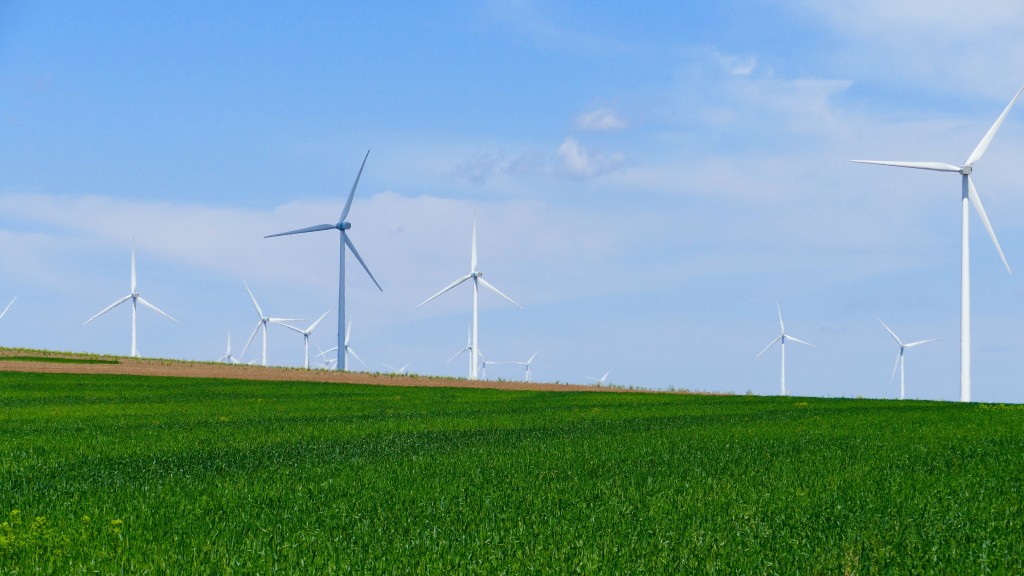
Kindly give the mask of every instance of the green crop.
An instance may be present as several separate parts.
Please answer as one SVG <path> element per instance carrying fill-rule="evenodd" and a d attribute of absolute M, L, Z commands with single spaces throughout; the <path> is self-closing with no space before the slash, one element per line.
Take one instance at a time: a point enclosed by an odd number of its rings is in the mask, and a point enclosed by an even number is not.
<path fill-rule="evenodd" d="M 636 393 L 515 392 L 467 389 L 377 387 L 327 384 L 133 377 L 0 373 L 0 573 L 148 573 L 701 574 L 1018 574 L 1024 572 L 1024 412 L 1017 406 L 863 400 L 700 396 Z"/>

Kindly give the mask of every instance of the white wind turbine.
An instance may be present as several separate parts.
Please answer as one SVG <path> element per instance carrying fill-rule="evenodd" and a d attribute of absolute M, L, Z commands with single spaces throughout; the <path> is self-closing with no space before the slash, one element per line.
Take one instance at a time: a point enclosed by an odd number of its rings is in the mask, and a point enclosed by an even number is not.
<path fill-rule="evenodd" d="M 974 163 L 981 158 L 1011 109 L 1024 90 L 1023 86 L 1007 106 L 975 148 L 963 165 L 959 167 L 941 162 L 914 162 L 853 160 L 853 162 L 957 173 L 961 175 L 961 221 L 962 225 L 961 242 L 961 345 L 960 402 L 969 402 L 971 398 L 970 309 L 969 204 L 973 204 L 974 208 L 987 231 L 1008 272 L 1010 268 L 1002 251 L 971 177 Z"/>
<path fill-rule="evenodd" d="M 483 285 L 522 310 L 523 307 L 482 278 L 484 274 L 477 269 L 476 219 L 474 218 L 472 235 L 471 258 L 471 270 L 469 274 L 458 279 L 420 304 L 419 308 L 457 286 L 471 279 L 473 283 L 473 312 L 470 336 L 470 342 L 467 348 L 471 353 L 469 380 L 477 380 L 479 361 L 478 332 L 478 304 L 479 286 Z"/>
<path fill-rule="evenodd" d="M 308 370 L 309 368 L 309 337 L 318 325 L 327 315 L 333 308 L 332 308 L 327 311 L 307 328 L 304 330 L 284 322 L 281 323 L 281 325 L 298 333 L 303 335 L 304 341 L 304 355 L 305 359 L 304 368 Z"/>
<path fill-rule="evenodd" d="M 351 320 L 350 320 L 346 328 L 344 339 L 344 350 L 346 370 L 347 370 L 347 356 L 351 354 L 354 358 L 360 362 L 365 368 L 369 369 L 368 365 L 358 356 L 350 344 Z M 339 350 L 337 346 L 321 352 L 318 356 L 322 356 L 328 353 Z"/>
<path fill-rule="evenodd" d="M 915 347 L 922 344 L 938 340 L 938 338 L 929 339 L 908 343 L 904 343 L 880 318 L 876 318 L 889 333 L 899 346 L 899 352 L 890 379 L 890 385 L 895 375 L 897 367 L 899 368 L 901 377 L 900 384 L 900 400 L 905 400 L 904 357 L 904 353 L 905 349 Z"/>
<path fill-rule="evenodd" d="M 177 323 L 176 320 L 141 297 L 137 290 L 135 256 L 135 245 L 133 237 L 132 242 L 131 275 L 131 290 L 129 294 L 119 299 L 83 323 L 85 325 L 125 302 L 131 300 L 132 320 L 131 357 L 138 357 L 136 342 L 136 326 L 137 304 L 140 303 L 167 318 Z"/>
<path fill-rule="evenodd" d="M 258 332 L 262 329 L 262 366 L 267 367 L 267 331 L 269 323 L 282 324 L 286 322 L 298 321 L 302 319 L 268 317 L 263 312 L 245 281 L 243 280 L 246 289 L 259 316 L 259 321 L 247 342 L 241 354 L 244 357 L 246 351 Z"/>
<path fill-rule="evenodd" d="M 3 312 L 0 312 L 0 319 L 2 319 L 13 304 L 14 302 L 17 298 L 17 296 L 15 296 L 8 305 L 4 308 Z"/>
<path fill-rule="evenodd" d="M 786 333 L 781 313 L 781 308 L 777 302 L 778 313 L 780 324 L 780 335 L 765 347 L 756 357 L 760 357 L 776 343 L 780 343 L 781 353 L 781 391 L 780 395 L 785 396 L 787 393 L 785 378 L 785 345 L 788 339 L 814 348 L 814 345 L 799 339 Z"/>
<path fill-rule="evenodd" d="M 585 377 L 594 381 L 594 385 L 599 386 L 603 386 L 606 382 L 612 370 L 608 370 L 602 377 L 598 378 L 590 376 Z"/>
<path fill-rule="evenodd" d="M 532 378 L 531 367 L 532 363 L 539 352 L 535 352 L 527 361 L 523 362 L 511 362 L 511 364 L 519 365 L 525 367 L 525 375 L 524 382 L 531 382 Z"/>
<path fill-rule="evenodd" d="M 359 180 L 369 153 L 368 149 L 337 223 L 333 224 L 323 224 L 267 236 L 265 238 L 329 230 L 336 230 L 340 231 L 339 272 L 337 345 L 340 350 L 344 345 L 345 309 L 345 267 L 346 245 L 377 287 L 382 291 L 382 289 L 368 268 L 350 239 L 347 232 L 352 226 L 346 219 L 350 210 Z M 340 361 L 337 369 L 348 370 L 347 355 Z"/>
<path fill-rule="evenodd" d="M 327 370 L 331 370 L 335 366 L 337 362 L 336 358 L 327 359 L 327 354 L 338 349 L 335 347 L 330 349 L 326 351 L 324 351 L 317 345 L 318 352 L 317 357 L 321 357 L 323 364 L 323 368 Z"/>
<path fill-rule="evenodd" d="M 471 326 L 467 332 L 467 346 L 457 352 L 445 362 L 449 363 L 456 358 L 465 352 L 472 352 L 474 349 L 472 338 L 472 329 Z M 472 378 L 473 372 L 473 354 L 469 354 L 469 378 Z"/>
<path fill-rule="evenodd" d="M 407 375 L 407 369 L 410 363 L 407 363 L 402 366 L 397 368 L 389 364 L 384 363 L 383 366 L 384 366 L 391 371 L 390 374 L 401 375 Z"/>
<path fill-rule="evenodd" d="M 227 346 L 225 355 L 224 355 L 218 359 L 218 362 L 225 362 L 229 363 L 238 364 L 239 360 L 233 357 L 231 350 L 231 336 L 230 331 L 228 331 L 227 338 Z"/>

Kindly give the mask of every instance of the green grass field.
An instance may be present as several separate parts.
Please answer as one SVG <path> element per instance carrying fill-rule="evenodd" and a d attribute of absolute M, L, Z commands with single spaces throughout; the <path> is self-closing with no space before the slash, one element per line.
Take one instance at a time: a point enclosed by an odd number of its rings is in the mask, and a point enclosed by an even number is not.
<path fill-rule="evenodd" d="M 1024 570 L 1024 407 L 864 400 L 693 396 L 635 393 L 554 393 L 159 378 L 0 373 L 0 573 L 175 573 L 676 574 L 1021 574 Z"/>

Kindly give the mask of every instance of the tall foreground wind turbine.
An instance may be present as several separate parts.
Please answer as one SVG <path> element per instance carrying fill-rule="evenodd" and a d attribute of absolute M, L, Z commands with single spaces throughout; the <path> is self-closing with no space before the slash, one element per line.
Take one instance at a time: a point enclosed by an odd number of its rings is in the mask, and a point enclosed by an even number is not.
<path fill-rule="evenodd" d="M 469 380 L 474 380 L 478 379 L 478 370 L 480 362 L 478 342 L 478 303 L 479 285 L 484 286 L 519 308 L 523 310 L 523 307 L 482 278 L 484 273 L 477 271 L 476 220 L 474 216 L 472 236 L 471 259 L 471 270 L 469 274 L 458 279 L 420 304 L 418 308 L 422 306 L 464 282 L 472 279 L 473 285 L 473 312 L 470 344 L 471 360 Z"/>
<path fill-rule="evenodd" d="M 344 336 L 345 320 L 345 264 L 346 246 L 355 257 L 377 287 L 382 291 L 381 287 L 367 267 L 348 235 L 347 230 L 351 229 L 351 225 L 346 219 L 350 210 L 359 180 L 369 154 L 369 149 L 366 154 L 337 223 L 333 224 L 323 224 L 266 236 L 266 238 L 296 234 L 329 230 L 338 230 L 340 234 L 338 310 L 337 343 L 338 349 L 341 350 L 345 344 Z M 347 353 L 338 364 L 336 369 L 347 370 Z"/>
<path fill-rule="evenodd" d="M 962 257 L 961 274 L 962 279 L 961 294 L 961 355 L 960 402 L 969 402 L 971 398 L 970 309 L 969 223 L 969 212 L 968 203 L 972 204 L 986 229 L 1008 272 L 1010 268 L 1002 251 L 971 177 L 974 163 L 981 158 L 1011 109 L 1024 90 L 1023 86 L 1007 106 L 975 148 L 963 165 L 959 167 L 941 162 L 913 162 L 853 160 L 853 162 L 957 173 L 961 174 L 962 192 L 962 223 L 961 246 Z"/>
<path fill-rule="evenodd" d="M 904 359 L 904 355 L 905 349 L 915 347 L 922 344 L 938 340 L 937 338 L 930 339 L 908 343 L 904 343 L 879 317 L 877 319 L 897 343 L 899 347 L 899 352 L 890 379 L 890 384 L 894 376 L 897 368 L 899 368 L 901 376 L 900 385 L 900 400 L 905 400 Z"/>
<path fill-rule="evenodd" d="M 133 238 L 132 243 L 131 274 L 131 290 L 129 294 L 119 299 L 83 323 L 85 325 L 125 302 L 131 300 L 132 318 L 131 357 L 138 357 L 136 342 L 136 326 L 137 304 L 140 303 L 167 318 L 177 323 L 176 320 L 141 297 L 137 290 L 135 256 L 135 244 Z"/>
<path fill-rule="evenodd" d="M 780 323 L 780 335 L 765 347 L 756 357 L 760 357 L 776 343 L 780 343 L 781 353 L 781 390 L 780 395 L 785 396 L 787 393 L 785 378 L 785 345 L 788 339 L 814 348 L 814 345 L 799 339 L 786 333 L 781 313 L 781 306 L 777 303 L 778 314 Z"/>

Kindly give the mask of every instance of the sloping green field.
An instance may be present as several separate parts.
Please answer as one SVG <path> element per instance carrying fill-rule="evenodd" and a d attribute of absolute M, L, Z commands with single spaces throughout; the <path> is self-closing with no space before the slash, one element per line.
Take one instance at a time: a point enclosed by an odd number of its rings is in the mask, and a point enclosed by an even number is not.
<path fill-rule="evenodd" d="M 1024 411 L 1022 407 L 860 400 L 693 396 L 634 393 L 555 393 L 160 378 L 0 373 L 0 522 L 0 573 L 323 573 L 844 574 L 1019 574 L 1024 572 Z"/>

